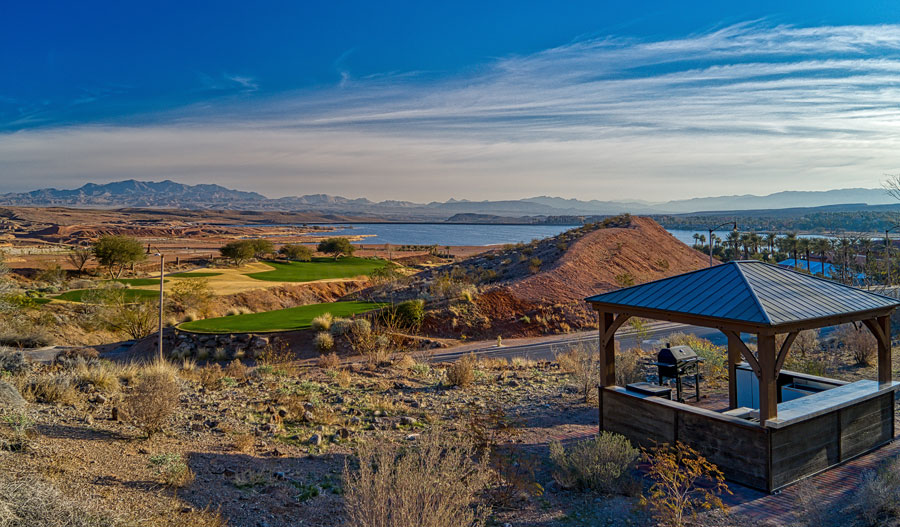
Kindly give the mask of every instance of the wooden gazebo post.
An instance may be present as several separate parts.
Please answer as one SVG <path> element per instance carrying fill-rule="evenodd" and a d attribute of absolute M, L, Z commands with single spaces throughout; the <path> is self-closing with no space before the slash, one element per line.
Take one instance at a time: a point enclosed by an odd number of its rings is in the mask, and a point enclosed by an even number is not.
<path fill-rule="evenodd" d="M 882 316 L 874 319 L 864 320 L 863 322 L 875 337 L 878 343 L 877 364 L 877 379 L 880 384 L 892 382 L 891 336 L 890 323 L 890 316 Z"/>
<path fill-rule="evenodd" d="M 737 402 L 737 366 L 741 361 L 741 351 L 739 339 L 739 335 L 732 332 L 725 332 L 728 340 L 727 351 L 727 355 L 729 382 L 729 408 L 734 409 L 738 407 Z"/>
<path fill-rule="evenodd" d="M 775 335 L 759 333 L 758 338 L 757 352 L 759 365 L 759 417 L 760 423 L 764 424 L 766 420 L 777 418 L 776 350 Z"/>

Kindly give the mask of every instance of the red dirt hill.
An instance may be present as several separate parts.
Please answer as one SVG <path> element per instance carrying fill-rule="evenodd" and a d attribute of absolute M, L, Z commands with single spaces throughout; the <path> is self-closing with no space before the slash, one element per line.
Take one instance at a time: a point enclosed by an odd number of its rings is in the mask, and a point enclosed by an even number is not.
<path fill-rule="evenodd" d="M 698 269 L 708 265 L 708 257 L 679 241 L 653 220 L 645 217 L 633 217 L 629 226 L 599 229 L 587 234 L 572 244 L 569 248 L 551 268 L 514 282 L 506 286 L 515 296 L 530 302 L 563 303 L 578 301 L 592 295 L 620 288 L 624 286 L 642 283 Z"/>

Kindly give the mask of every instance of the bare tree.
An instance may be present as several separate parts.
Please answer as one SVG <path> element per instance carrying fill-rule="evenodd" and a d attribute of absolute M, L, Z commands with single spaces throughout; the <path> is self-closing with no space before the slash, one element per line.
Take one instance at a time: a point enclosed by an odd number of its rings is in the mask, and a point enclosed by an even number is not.
<path fill-rule="evenodd" d="M 74 247 L 70 253 L 67 256 L 68 261 L 76 268 L 78 272 L 82 272 L 85 266 L 93 256 L 93 249 L 89 247 Z"/>
<path fill-rule="evenodd" d="M 899 201 L 900 201 L 900 174 L 895 174 L 893 175 L 886 175 L 886 178 L 882 185 L 886 192 L 891 196 Z"/>

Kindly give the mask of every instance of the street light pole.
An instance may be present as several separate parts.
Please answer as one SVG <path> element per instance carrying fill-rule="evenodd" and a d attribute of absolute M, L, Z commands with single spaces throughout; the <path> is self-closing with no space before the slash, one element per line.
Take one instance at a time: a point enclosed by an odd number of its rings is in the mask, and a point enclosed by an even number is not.
<path fill-rule="evenodd" d="M 156 255 L 160 257 L 160 273 L 159 296 L 159 315 L 158 338 L 158 358 L 161 363 L 164 359 L 163 348 L 163 332 L 164 294 L 164 256 L 161 252 Z"/>

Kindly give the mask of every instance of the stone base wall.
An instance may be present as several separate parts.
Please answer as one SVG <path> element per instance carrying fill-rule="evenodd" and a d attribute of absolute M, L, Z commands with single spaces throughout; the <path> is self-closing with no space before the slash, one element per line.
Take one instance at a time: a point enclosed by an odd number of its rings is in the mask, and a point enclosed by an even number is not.
<path fill-rule="evenodd" d="M 254 359 L 269 343 L 269 337 L 247 333 L 225 334 L 208 334 L 194 333 L 176 330 L 174 346 L 169 353 L 170 357 L 174 359 L 194 358 L 198 360 L 213 360 Z"/>

